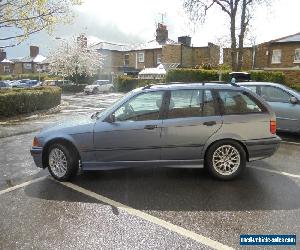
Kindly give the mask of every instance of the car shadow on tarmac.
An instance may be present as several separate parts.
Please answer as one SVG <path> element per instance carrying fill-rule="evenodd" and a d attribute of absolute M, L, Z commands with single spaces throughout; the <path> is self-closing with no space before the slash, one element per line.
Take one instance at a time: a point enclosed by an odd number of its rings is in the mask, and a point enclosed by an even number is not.
<path fill-rule="evenodd" d="M 300 206 L 300 187 L 293 179 L 282 175 L 270 173 L 255 169 L 247 168 L 239 179 L 232 181 L 219 181 L 211 178 L 204 169 L 185 169 L 159 168 L 155 167 L 153 168 L 142 168 L 126 169 L 107 171 L 92 171 L 80 173 L 72 182 L 79 186 L 131 207 L 141 210 L 172 211 L 238 211 L 261 210 L 287 210 L 298 209 Z M 83 196 L 71 196 L 68 194 L 71 190 L 52 180 L 49 179 L 46 181 L 35 183 L 25 188 L 26 195 L 42 199 L 52 200 L 86 202 L 97 202 L 92 199 L 87 199 Z"/>

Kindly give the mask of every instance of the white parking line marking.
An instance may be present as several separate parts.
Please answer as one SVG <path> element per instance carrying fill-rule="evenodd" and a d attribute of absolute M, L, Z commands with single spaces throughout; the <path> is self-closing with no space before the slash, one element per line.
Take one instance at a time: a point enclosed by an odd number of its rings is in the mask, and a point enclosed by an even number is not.
<path fill-rule="evenodd" d="M 28 181 L 12 187 L 0 191 L 0 195 L 10 192 L 15 190 L 26 186 L 39 181 L 46 179 L 49 176 L 45 176 L 38 178 Z"/>
<path fill-rule="evenodd" d="M 67 182 L 61 182 L 59 183 L 74 190 L 78 192 L 82 193 L 95 199 L 122 210 L 130 214 L 160 226 L 166 229 L 188 238 L 195 240 L 195 241 L 210 247 L 214 249 L 234 249 L 221 243 L 189 230 L 185 229 L 181 227 L 153 216 L 139 210 L 135 209 L 113 200 L 96 193 L 83 188 L 74 184 Z"/>
<path fill-rule="evenodd" d="M 259 170 L 268 172 L 273 173 L 274 173 L 287 176 L 296 178 L 300 178 L 300 175 L 293 174 L 285 172 L 277 171 L 278 170 L 273 170 L 266 168 L 257 167 L 253 166 L 249 166 L 249 168 L 251 168 Z"/>

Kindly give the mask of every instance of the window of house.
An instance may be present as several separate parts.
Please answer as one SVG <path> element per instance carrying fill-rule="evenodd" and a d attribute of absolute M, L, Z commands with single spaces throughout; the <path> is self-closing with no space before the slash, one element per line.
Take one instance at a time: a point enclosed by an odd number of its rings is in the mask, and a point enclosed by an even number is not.
<path fill-rule="evenodd" d="M 281 63 L 281 50 L 279 49 L 275 50 L 273 50 L 272 55 L 272 62 L 273 64 L 280 63 Z"/>
<path fill-rule="evenodd" d="M 144 52 L 140 52 L 139 54 L 138 52 L 138 62 L 140 63 L 144 63 Z"/>
<path fill-rule="evenodd" d="M 125 54 L 124 57 L 124 65 L 127 66 L 129 65 L 129 54 Z"/>
<path fill-rule="evenodd" d="M 211 116 L 215 115 L 215 106 L 211 91 L 209 90 L 175 90 L 171 91 L 171 95 L 168 113 L 168 119 L 194 117 Z"/>
<path fill-rule="evenodd" d="M 10 73 L 10 66 L 6 66 L 8 65 L 4 66 L 4 73 Z"/>
<path fill-rule="evenodd" d="M 237 91 L 221 90 L 220 92 L 219 90 L 220 98 L 221 102 L 224 110 L 223 109 L 224 114 L 239 114 L 256 113 L 261 112 L 263 111 L 259 104 L 252 98 L 246 93 L 241 92 Z"/>
<path fill-rule="evenodd" d="M 159 119 L 159 113 L 163 98 L 164 91 L 158 91 L 154 92 L 150 92 L 141 94 L 133 98 L 124 104 L 117 110 L 115 112 L 115 117 L 116 121 L 138 121 L 151 120 L 155 120 Z"/>
<path fill-rule="evenodd" d="M 32 68 L 32 67 L 31 63 L 24 63 L 23 65 L 24 69 L 31 70 Z"/>
<path fill-rule="evenodd" d="M 161 54 L 157 54 L 157 64 L 161 64 Z"/>
<path fill-rule="evenodd" d="M 300 63 L 300 48 L 296 49 L 295 48 L 294 62 L 295 63 Z"/>

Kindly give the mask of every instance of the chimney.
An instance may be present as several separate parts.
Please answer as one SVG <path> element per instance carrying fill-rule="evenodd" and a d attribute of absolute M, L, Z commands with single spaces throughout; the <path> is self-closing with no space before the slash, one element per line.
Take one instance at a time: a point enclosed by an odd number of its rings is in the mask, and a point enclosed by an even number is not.
<path fill-rule="evenodd" d="M 178 37 L 178 43 L 188 46 L 191 46 L 191 37 L 189 36 L 180 36 L 182 37 Z"/>
<path fill-rule="evenodd" d="M 0 62 L 4 60 L 5 58 L 6 60 L 6 52 L 2 49 L 0 49 Z"/>
<path fill-rule="evenodd" d="M 160 44 L 165 44 L 168 38 L 168 31 L 166 25 L 159 23 L 158 24 L 156 31 L 156 41 Z"/>
<path fill-rule="evenodd" d="M 83 34 L 81 34 L 81 35 L 77 37 L 77 41 L 80 47 L 83 48 L 87 48 L 87 37 Z"/>
<path fill-rule="evenodd" d="M 30 56 L 31 58 L 35 58 L 39 53 L 39 47 L 35 46 L 30 46 Z"/>

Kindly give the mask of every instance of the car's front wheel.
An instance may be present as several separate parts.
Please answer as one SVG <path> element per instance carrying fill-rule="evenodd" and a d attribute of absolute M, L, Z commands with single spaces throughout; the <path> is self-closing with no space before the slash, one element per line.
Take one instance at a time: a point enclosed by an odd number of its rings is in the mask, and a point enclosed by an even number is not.
<path fill-rule="evenodd" d="M 60 181 L 67 181 L 69 180 L 76 175 L 77 171 L 78 171 L 79 165 L 78 155 L 76 151 L 71 147 L 69 147 L 63 144 L 54 144 L 49 147 L 48 154 L 48 168 L 51 175 L 56 179 Z"/>
<path fill-rule="evenodd" d="M 230 180 L 235 178 L 241 174 L 246 165 L 246 153 L 244 149 L 238 142 L 229 140 L 223 140 L 225 141 L 220 141 L 213 144 L 208 150 L 205 161 L 205 166 L 212 176 L 222 180 Z"/>

